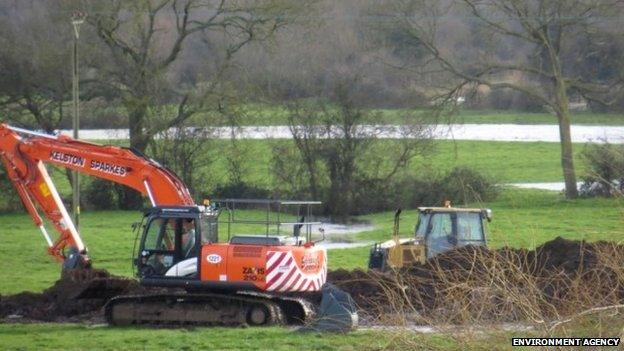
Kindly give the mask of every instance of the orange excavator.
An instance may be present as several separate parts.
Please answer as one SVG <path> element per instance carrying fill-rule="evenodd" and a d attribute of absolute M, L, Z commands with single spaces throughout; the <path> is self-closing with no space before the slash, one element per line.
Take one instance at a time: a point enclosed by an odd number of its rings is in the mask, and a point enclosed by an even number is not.
<path fill-rule="evenodd" d="M 304 238 L 300 238 L 300 228 L 307 223 L 303 219 L 292 224 L 294 228 L 293 238 L 271 235 L 229 235 L 226 242 L 219 242 L 218 224 L 221 208 L 218 202 L 197 205 L 183 182 L 171 171 L 136 150 L 113 146 L 105 146 L 77 140 L 62 135 L 54 136 L 0 124 L 0 157 L 13 184 L 35 224 L 41 231 L 48 245 L 48 253 L 63 264 L 64 269 L 88 269 L 91 264 L 86 247 L 70 217 L 47 171 L 45 162 L 127 186 L 148 197 L 153 206 L 145 211 L 140 229 L 142 233 L 133 262 L 139 281 L 144 286 L 175 288 L 181 292 L 112 297 L 104 308 L 107 321 L 114 325 L 151 324 L 248 325 L 267 325 L 315 322 L 319 329 L 349 330 L 357 326 L 357 314 L 349 295 L 326 283 L 327 267 L 327 254 L 325 249 L 315 245 L 309 234 Z M 46 231 L 40 210 L 60 235 L 55 239 Z M 228 209 L 237 202 L 232 199 L 223 202 Z M 272 201 L 281 204 L 299 204 L 295 202 Z M 320 292 L 322 297 L 320 304 L 314 302 Z"/>

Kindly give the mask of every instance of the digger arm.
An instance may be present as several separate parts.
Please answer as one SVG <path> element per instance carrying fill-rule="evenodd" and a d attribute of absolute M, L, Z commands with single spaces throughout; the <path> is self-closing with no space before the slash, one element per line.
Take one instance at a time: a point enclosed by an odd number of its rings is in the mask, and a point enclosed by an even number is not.
<path fill-rule="evenodd" d="M 54 136 L 35 132 L 0 124 L 0 158 L 6 168 L 8 175 L 36 226 L 40 229 L 48 244 L 48 252 L 60 261 L 65 259 L 63 251 L 66 247 L 73 247 L 86 257 L 87 250 L 43 163 L 48 163 L 107 180 L 130 187 L 149 197 L 152 205 L 194 205 L 194 201 L 184 183 L 172 172 L 138 152 L 130 149 L 113 146 L 105 146 L 76 140 L 66 136 Z M 53 242 L 44 226 L 35 202 L 60 234 L 57 240 Z"/>

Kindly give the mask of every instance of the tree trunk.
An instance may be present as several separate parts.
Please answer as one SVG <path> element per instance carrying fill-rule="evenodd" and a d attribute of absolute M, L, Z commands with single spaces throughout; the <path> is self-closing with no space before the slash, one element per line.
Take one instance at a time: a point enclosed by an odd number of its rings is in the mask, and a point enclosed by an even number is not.
<path fill-rule="evenodd" d="M 145 131 L 143 129 L 143 121 L 145 117 L 145 113 L 138 110 L 134 110 L 129 113 L 129 131 L 130 147 L 136 149 L 144 154 L 148 145 L 148 141 L 145 135 Z"/>
<path fill-rule="evenodd" d="M 578 191 L 576 182 L 576 178 L 573 159 L 573 154 L 571 136 L 570 119 L 567 94 L 565 90 L 565 85 L 562 83 L 557 85 L 557 115 L 560 135 L 561 161 L 565 185 L 565 190 L 566 198 L 573 199 L 578 197 Z"/>
<path fill-rule="evenodd" d="M 319 196 L 317 176 L 316 161 L 314 157 L 312 156 L 310 151 L 306 150 L 304 154 L 304 161 L 309 174 L 309 189 L 312 200 L 318 200 Z"/>
<path fill-rule="evenodd" d="M 143 128 L 147 110 L 147 105 L 140 102 L 133 106 L 131 101 L 130 103 L 126 103 L 126 108 L 128 109 L 129 123 L 129 129 L 130 147 L 135 149 L 144 154 L 148 145 L 148 141 L 146 137 Z M 143 207 L 143 198 L 140 192 L 125 186 L 116 187 L 119 199 L 119 207 L 123 209 L 131 210 L 142 209 Z"/>
<path fill-rule="evenodd" d="M 561 161 L 565 185 L 566 198 L 571 199 L 578 197 L 578 191 L 576 181 L 576 177 L 574 168 L 572 144 L 571 140 L 570 123 L 569 116 L 558 116 L 559 120 L 559 124 L 561 152 Z"/>

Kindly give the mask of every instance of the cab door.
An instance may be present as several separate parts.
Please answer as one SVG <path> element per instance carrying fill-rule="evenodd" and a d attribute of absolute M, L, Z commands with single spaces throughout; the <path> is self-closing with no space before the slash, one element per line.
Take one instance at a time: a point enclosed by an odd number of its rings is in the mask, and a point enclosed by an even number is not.
<path fill-rule="evenodd" d="M 150 218 L 147 223 L 141 243 L 137 265 L 139 277 L 143 278 L 163 276 L 170 267 L 174 264 L 175 258 L 175 218 Z"/>
<path fill-rule="evenodd" d="M 153 217 L 148 220 L 141 243 L 137 262 L 138 274 L 140 278 L 196 276 L 198 266 L 197 259 L 200 243 L 196 217 Z"/>

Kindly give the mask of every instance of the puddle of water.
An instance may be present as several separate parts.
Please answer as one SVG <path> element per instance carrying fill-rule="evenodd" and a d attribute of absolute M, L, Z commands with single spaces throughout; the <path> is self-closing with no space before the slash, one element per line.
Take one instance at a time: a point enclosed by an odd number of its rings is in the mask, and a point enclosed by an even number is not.
<path fill-rule="evenodd" d="M 316 245 L 322 247 L 329 250 L 332 249 L 345 249 L 362 247 L 369 246 L 373 244 L 373 242 L 367 242 L 357 242 L 353 243 L 341 242 L 320 242 Z"/>
<path fill-rule="evenodd" d="M 412 326 L 377 326 L 361 327 L 357 329 L 360 330 L 384 331 L 406 331 L 406 330 L 415 332 L 420 333 L 439 333 L 440 331 L 435 328 L 431 326 L 417 325 Z"/>
<path fill-rule="evenodd" d="M 323 223 L 319 225 L 310 225 L 312 234 L 316 237 L 318 235 L 320 238 L 320 228 L 324 229 L 326 237 L 334 235 L 347 235 L 361 233 L 359 232 L 371 231 L 375 229 L 375 226 L 371 224 L 349 224 Z M 292 233 L 293 229 L 292 230 L 293 226 L 289 225 L 282 226 L 285 233 Z M 302 228 L 302 233 L 305 233 L 306 227 Z"/>
<path fill-rule="evenodd" d="M 523 332 L 534 330 L 532 326 L 515 323 L 503 323 L 498 325 L 478 326 L 462 326 L 442 325 L 438 326 L 422 325 L 414 325 L 410 324 L 406 325 L 394 326 L 374 325 L 361 327 L 357 330 L 393 331 L 410 331 L 420 333 L 453 333 L 470 331 L 471 332 L 483 332 L 493 327 L 498 328 L 504 331 Z"/>
<path fill-rule="evenodd" d="M 519 188 L 528 189 L 536 189 L 554 191 L 561 191 L 565 190 L 565 183 L 561 182 L 545 182 L 541 183 L 518 183 L 508 184 L 508 185 Z M 577 188 L 581 187 L 582 182 L 577 182 Z"/>

